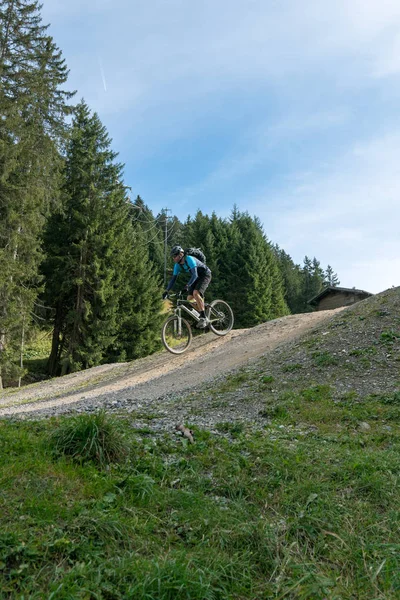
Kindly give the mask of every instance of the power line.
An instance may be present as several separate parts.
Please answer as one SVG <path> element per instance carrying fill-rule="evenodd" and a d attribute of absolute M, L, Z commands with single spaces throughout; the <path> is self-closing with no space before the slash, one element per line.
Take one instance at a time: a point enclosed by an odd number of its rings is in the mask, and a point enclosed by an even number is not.
<path fill-rule="evenodd" d="M 172 212 L 170 208 L 166 208 L 162 210 L 162 211 L 165 216 L 164 227 L 164 287 L 166 287 L 166 283 L 167 263 L 167 252 L 168 230 L 168 212 Z"/>

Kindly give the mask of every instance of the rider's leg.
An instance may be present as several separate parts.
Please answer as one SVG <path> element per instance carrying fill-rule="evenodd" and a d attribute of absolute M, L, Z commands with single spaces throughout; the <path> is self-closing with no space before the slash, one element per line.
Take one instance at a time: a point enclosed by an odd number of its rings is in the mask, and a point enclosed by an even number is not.
<path fill-rule="evenodd" d="M 196 289 L 193 292 L 193 296 L 197 306 L 198 311 L 201 313 L 203 313 L 205 307 L 204 306 L 204 300 L 200 292 Z"/>

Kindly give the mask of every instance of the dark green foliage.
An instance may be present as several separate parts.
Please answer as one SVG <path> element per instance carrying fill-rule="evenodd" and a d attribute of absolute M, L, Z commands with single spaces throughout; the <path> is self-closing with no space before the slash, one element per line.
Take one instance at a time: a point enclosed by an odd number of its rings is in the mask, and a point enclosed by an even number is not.
<path fill-rule="evenodd" d="M 36 0 L 0 0 L 0 208 L 0 385 L 15 385 L 25 372 L 24 347 L 37 306 L 38 294 L 49 309 L 44 309 L 45 325 L 53 324 L 53 340 L 48 372 L 53 375 L 90 367 L 106 361 L 118 361 L 143 356 L 159 348 L 160 289 L 171 274 L 170 247 L 176 243 L 203 248 L 213 275 L 206 299 L 223 298 L 233 306 L 237 326 L 251 326 L 293 312 L 311 311 L 308 301 L 326 283 L 337 286 L 338 280 L 330 265 L 324 273 L 317 260 L 306 258 L 302 268 L 294 264 L 290 256 L 269 242 L 258 219 L 234 208 L 230 219 L 220 219 L 214 212 L 210 217 L 200 210 L 183 225 L 170 209 L 163 209 L 156 217 L 139 196 L 132 202 L 128 200 L 122 180 L 122 166 L 114 161 L 117 155 L 110 148 L 110 140 L 98 117 L 82 102 L 77 109 L 72 127 L 67 127 L 65 117 L 74 110 L 67 104 L 72 94 L 62 89 L 69 75 L 62 55 L 41 21 L 40 6 Z"/>
<path fill-rule="evenodd" d="M 222 273 L 224 262 L 221 267 L 221 277 L 229 294 L 230 301 L 235 314 L 237 325 L 248 327 L 287 314 L 288 310 L 284 298 L 283 282 L 275 256 L 269 243 L 264 234 L 261 224 L 257 218 L 252 218 L 246 213 L 241 213 L 235 209 L 232 214 L 227 247 L 225 253 L 225 264 L 229 264 L 226 274 Z"/>
<path fill-rule="evenodd" d="M 183 227 L 180 243 L 184 246 L 200 246 L 207 257 L 207 264 L 212 270 L 212 281 L 207 293 L 207 299 L 220 298 L 228 301 L 234 312 L 236 326 L 251 326 L 288 313 L 284 297 L 283 282 L 276 258 L 258 219 L 241 212 L 234 208 L 230 221 L 220 219 L 213 213 L 211 218 L 198 211 L 194 219 L 188 218 Z"/>
<path fill-rule="evenodd" d="M 129 252 L 125 255 L 124 264 L 120 266 L 124 276 L 122 283 L 122 291 L 118 311 L 118 330 L 116 339 L 108 354 L 108 360 L 116 359 L 120 361 L 122 356 L 131 359 L 138 358 L 152 353 L 160 347 L 160 330 L 162 321 L 164 317 L 161 313 L 161 304 L 160 297 L 161 279 L 148 255 L 148 246 L 141 230 L 137 225 L 132 234 L 132 239 Z"/>
<path fill-rule="evenodd" d="M 313 297 L 319 294 L 326 285 L 335 286 L 339 285 L 339 281 L 337 275 L 333 272 L 332 268 L 329 264 L 325 273 L 320 265 L 320 263 L 315 257 L 311 260 L 307 255 L 304 259 L 303 266 L 296 265 L 288 254 L 276 244 L 273 248 L 275 254 L 278 260 L 280 270 L 284 281 L 285 299 L 290 310 L 294 314 L 306 312 L 311 312 L 313 309 L 309 302 Z"/>
<path fill-rule="evenodd" d="M 60 163 L 59 151 L 65 132 L 64 116 L 71 111 L 66 104 L 71 95 L 60 88 L 66 80 L 68 72 L 59 51 L 41 23 L 40 6 L 37 1 L 15 0 L 0 0 L 0 244 L 0 388 L 3 377 L 12 376 L 10 369 L 15 371 L 16 352 L 30 323 L 30 315 L 40 282 L 38 268 L 41 258 L 40 237 L 50 205 L 58 195 Z"/>
<path fill-rule="evenodd" d="M 310 312 L 313 308 L 308 304 L 310 300 L 321 292 L 324 287 L 324 273 L 318 260 L 314 257 L 312 261 L 307 255 L 304 259 L 302 289 L 303 310 L 300 312 Z"/>
<path fill-rule="evenodd" d="M 63 210 L 50 219 L 45 240 L 47 258 L 43 268 L 46 279 L 46 302 L 56 309 L 52 352 L 50 360 L 50 374 L 56 374 L 61 364 L 63 373 L 101 363 L 106 348 L 111 345 L 116 335 L 117 323 L 118 292 L 125 249 L 128 242 L 126 230 L 129 225 L 128 208 L 124 189 L 120 181 L 122 167 L 113 161 L 117 155 L 110 150 L 110 141 L 96 114 L 92 116 L 83 101 L 78 107 L 67 152 Z"/>
<path fill-rule="evenodd" d="M 158 329 L 160 301 L 158 294 L 159 285 L 148 256 L 148 249 L 140 227 L 132 221 L 122 181 L 122 166 L 115 162 L 116 155 L 110 148 L 110 140 L 97 115 L 91 116 L 88 108 L 83 102 L 78 106 L 67 153 L 63 210 L 50 219 L 45 239 L 47 258 L 43 266 L 46 282 L 45 302 L 55 307 L 53 344 L 49 364 L 49 374 L 65 373 L 96 365 L 109 359 L 118 360 L 124 357 L 134 357 L 149 353 L 156 348 L 155 333 Z"/>
<path fill-rule="evenodd" d="M 278 260 L 279 267 L 283 278 L 285 295 L 285 299 L 290 310 L 294 314 L 302 312 L 304 308 L 303 291 L 303 275 L 301 267 L 295 264 L 290 256 L 276 244 L 273 249 Z"/>
<path fill-rule="evenodd" d="M 57 454 L 63 454 L 70 457 L 79 462 L 86 462 L 91 461 L 101 466 L 121 460 L 127 455 L 128 447 L 120 431 L 117 421 L 102 411 L 94 415 L 84 414 L 64 421 L 49 435 L 49 446 Z"/>

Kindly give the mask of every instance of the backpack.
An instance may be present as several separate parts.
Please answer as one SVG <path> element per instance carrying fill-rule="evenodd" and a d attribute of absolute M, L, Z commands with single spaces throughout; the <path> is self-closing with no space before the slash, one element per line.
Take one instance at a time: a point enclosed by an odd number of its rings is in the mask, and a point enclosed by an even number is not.
<path fill-rule="evenodd" d="M 185 256 L 189 255 L 196 258 L 202 262 L 202 263 L 206 264 L 206 258 L 204 254 L 200 248 L 189 247 L 191 248 L 187 248 L 183 251 Z"/>

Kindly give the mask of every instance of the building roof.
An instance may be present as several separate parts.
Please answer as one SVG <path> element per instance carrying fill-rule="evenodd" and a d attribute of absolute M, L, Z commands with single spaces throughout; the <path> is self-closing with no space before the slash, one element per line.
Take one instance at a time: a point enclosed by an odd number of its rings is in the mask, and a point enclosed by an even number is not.
<path fill-rule="evenodd" d="M 314 303 L 320 300 L 324 297 L 332 293 L 342 292 L 345 293 L 351 293 L 362 296 L 367 297 L 374 295 L 366 291 L 353 288 L 346 288 L 334 286 L 328 286 L 317 295 L 310 299 L 307 303 Z"/>

